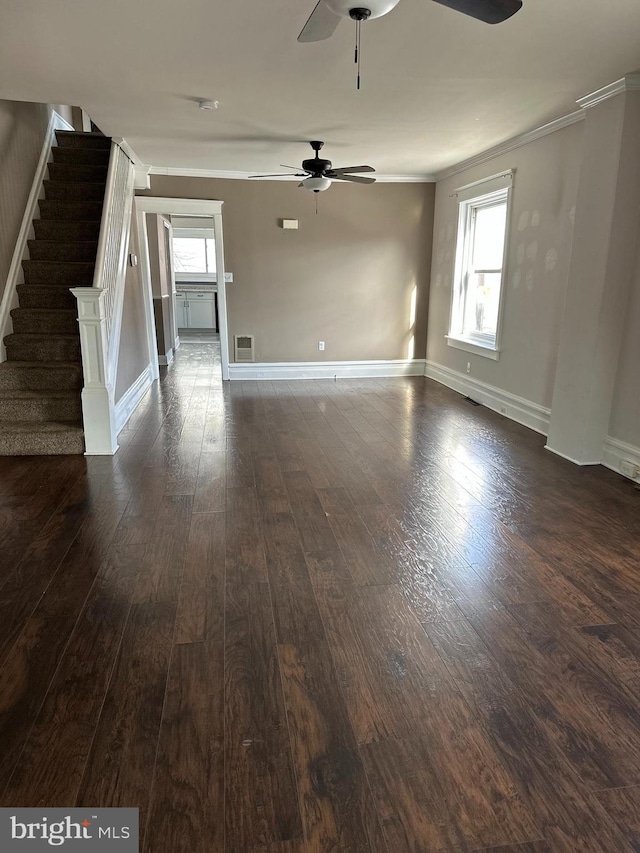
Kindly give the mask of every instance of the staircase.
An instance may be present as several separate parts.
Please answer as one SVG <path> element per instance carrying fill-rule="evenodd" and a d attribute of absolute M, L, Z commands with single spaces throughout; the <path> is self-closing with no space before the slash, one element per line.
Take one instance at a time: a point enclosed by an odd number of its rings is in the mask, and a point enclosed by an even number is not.
<path fill-rule="evenodd" d="M 58 146 L 52 148 L 53 161 L 48 165 L 49 179 L 44 181 L 44 198 L 39 201 L 40 218 L 33 222 L 35 238 L 28 241 L 30 259 L 23 261 L 24 283 L 17 286 L 19 307 L 11 311 L 14 332 L 4 339 L 8 360 L 0 364 L 0 455 L 79 454 L 84 452 L 81 403 L 82 371 L 76 301 L 68 288 L 92 285 L 110 152 L 110 139 L 101 134 L 56 131 Z"/>

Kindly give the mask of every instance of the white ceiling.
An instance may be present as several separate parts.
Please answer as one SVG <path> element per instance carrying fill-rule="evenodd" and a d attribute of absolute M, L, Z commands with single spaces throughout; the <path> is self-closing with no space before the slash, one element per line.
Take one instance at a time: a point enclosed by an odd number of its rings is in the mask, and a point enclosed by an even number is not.
<path fill-rule="evenodd" d="M 427 0 L 403 0 L 388 16 L 363 24 L 362 91 L 356 92 L 353 59 L 354 25 L 345 19 L 331 40 L 299 45 L 296 39 L 316 0 L 14 0 L 3 0 L 0 33 L 0 98 L 82 105 L 106 134 L 125 137 L 144 162 L 156 166 L 238 171 L 280 171 L 279 163 L 297 164 L 311 152 L 303 142 L 316 137 L 326 140 L 325 154 L 336 166 L 369 163 L 381 173 L 403 175 L 432 174 L 512 137 L 575 110 L 575 99 L 640 67 L 640 2 L 636 0 L 524 0 L 524 8 L 510 21 L 491 27 Z M 215 112 L 199 111 L 196 98 L 218 99 L 221 107 Z"/>

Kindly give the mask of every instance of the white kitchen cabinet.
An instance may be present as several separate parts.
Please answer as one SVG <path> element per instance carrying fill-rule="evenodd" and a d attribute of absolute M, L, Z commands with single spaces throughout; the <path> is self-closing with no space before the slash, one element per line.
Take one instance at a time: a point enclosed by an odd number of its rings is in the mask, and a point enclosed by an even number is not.
<path fill-rule="evenodd" d="M 176 296 L 176 311 L 178 328 L 216 329 L 216 314 L 215 293 L 211 291 L 177 291 Z"/>
<path fill-rule="evenodd" d="M 187 304 L 184 295 L 185 294 L 177 293 L 175 302 L 176 308 L 176 323 L 178 328 L 188 328 L 187 309 Z"/>

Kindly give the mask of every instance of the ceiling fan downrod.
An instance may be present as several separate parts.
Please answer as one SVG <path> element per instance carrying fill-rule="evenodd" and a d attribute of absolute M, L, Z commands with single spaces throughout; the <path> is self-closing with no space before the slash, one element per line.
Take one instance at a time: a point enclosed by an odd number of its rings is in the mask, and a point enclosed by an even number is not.
<path fill-rule="evenodd" d="M 361 23 L 371 17 L 371 10 L 363 7 L 357 7 L 349 10 L 349 15 L 356 25 L 356 39 L 354 61 L 357 66 L 357 90 L 360 90 L 361 86 Z"/>

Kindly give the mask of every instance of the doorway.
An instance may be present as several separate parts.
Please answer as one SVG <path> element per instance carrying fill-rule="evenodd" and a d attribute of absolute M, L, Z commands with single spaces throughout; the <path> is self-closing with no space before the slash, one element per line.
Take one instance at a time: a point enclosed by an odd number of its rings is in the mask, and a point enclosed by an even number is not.
<path fill-rule="evenodd" d="M 136 218 L 139 238 L 141 270 L 145 295 L 145 315 L 150 360 L 155 379 L 159 376 L 158 338 L 151 267 L 150 245 L 146 213 L 159 214 L 167 221 L 168 228 L 163 227 L 162 241 L 167 241 L 167 252 L 173 252 L 171 241 L 171 225 L 181 219 L 180 226 L 185 222 L 206 219 L 208 225 L 212 227 L 212 253 L 207 283 L 215 287 L 215 300 L 211 300 L 212 286 L 208 291 L 200 288 L 201 296 L 194 296 L 193 317 L 195 322 L 207 322 L 215 311 L 215 323 L 219 337 L 222 380 L 229 380 L 229 363 L 224 255 L 222 217 L 222 202 L 209 200 L 160 198 L 137 196 L 135 200 Z M 189 315 L 181 315 L 177 300 L 178 284 L 172 274 L 170 298 L 171 324 L 174 346 L 179 346 L 182 340 L 179 325 L 181 318 L 184 323 Z M 206 301 L 210 301 L 208 307 L 200 306 Z M 180 282 L 185 288 L 188 282 Z M 165 298 L 170 294 L 160 294 Z M 194 333 L 199 330 L 194 326 Z"/>

